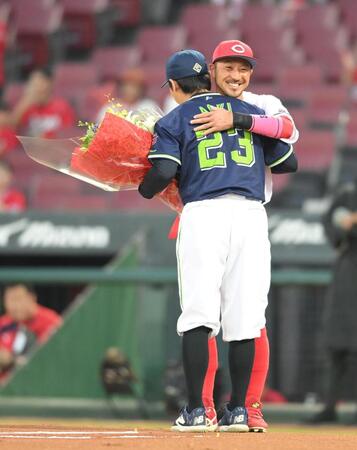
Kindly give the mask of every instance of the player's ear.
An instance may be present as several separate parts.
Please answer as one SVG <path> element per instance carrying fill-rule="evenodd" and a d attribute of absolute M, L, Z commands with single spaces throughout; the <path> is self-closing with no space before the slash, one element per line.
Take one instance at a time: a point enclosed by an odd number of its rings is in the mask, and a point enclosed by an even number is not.
<path fill-rule="evenodd" d="M 169 79 L 169 87 L 171 91 L 175 93 L 179 88 L 177 81 L 172 79 Z"/>
<path fill-rule="evenodd" d="M 215 64 L 211 64 L 213 63 L 209 64 L 209 73 L 212 80 L 215 80 Z"/>

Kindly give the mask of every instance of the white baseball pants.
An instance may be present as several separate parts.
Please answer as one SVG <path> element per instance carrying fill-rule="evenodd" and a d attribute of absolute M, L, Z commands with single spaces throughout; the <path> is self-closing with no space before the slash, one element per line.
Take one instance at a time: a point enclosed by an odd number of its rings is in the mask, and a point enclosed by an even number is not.
<path fill-rule="evenodd" d="M 182 312 L 177 322 L 177 331 L 179 335 L 192 329 L 202 326 L 212 329 L 211 336 L 217 335 L 222 325 L 223 341 L 233 341 L 260 337 L 260 331 L 265 325 L 265 312 L 270 282 L 270 243 L 268 237 L 268 226 L 265 208 L 260 202 L 252 200 L 233 194 L 229 194 L 217 198 L 189 203 L 185 205 L 182 214 L 176 248 L 177 254 L 179 289 Z"/>

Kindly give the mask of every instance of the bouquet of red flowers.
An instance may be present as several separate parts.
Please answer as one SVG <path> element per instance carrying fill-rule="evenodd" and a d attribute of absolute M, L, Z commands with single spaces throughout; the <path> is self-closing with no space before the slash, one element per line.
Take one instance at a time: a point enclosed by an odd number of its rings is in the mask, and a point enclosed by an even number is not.
<path fill-rule="evenodd" d="M 155 111 L 141 111 L 134 113 L 121 109 L 120 105 L 112 104 L 99 126 L 91 123 L 79 123 L 87 127 L 87 133 L 77 141 L 76 139 L 51 141 L 47 141 L 46 150 L 42 151 L 42 143 L 33 142 L 33 138 L 19 138 L 29 156 L 39 162 L 107 190 L 114 191 L 136 189 L 151 166 L 147 158 L 152 142 L 154 124 L 161 116 Z M 183 204 L 179 195 L 176 179 L 157 197 L 177 212 L 181 212 Z"/>
<path fill-rule="evenodd" d="M 82 146 L 76 148 L 72 155 L 70 169 L 119 190 L 136 187 L 139 185 L 145 174 L 150 167 L 147 155 L 151 146 L 152 138 L 152 134 L 148 131 L 139 127 L 119 116 L 107 112 L 102 122 L 98 128 L 91 124 L 88 124 L 88 128 L 87 135 L 82 138 Z M 91 135 L 93 131 L 93 138 L 87 137 Z"/>

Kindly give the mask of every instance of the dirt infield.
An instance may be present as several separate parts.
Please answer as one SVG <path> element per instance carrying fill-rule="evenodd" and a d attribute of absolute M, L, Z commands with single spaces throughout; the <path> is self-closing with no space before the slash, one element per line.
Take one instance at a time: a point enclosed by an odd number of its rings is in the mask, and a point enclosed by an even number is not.
<path fill-rule="evenodd" d="M 239 434 L 216 433 L 202 434 L 194 434 L 174 433 L 168 430 L 169 423 L 137 422 L 118 422 L 64 421 L 52 421 L 7 419 L 0 422 L 0 449 L 9 450 L 45 450 L 49 449 L 62 450 L 108 450 L 112 449 L 181 450 L 225 450 L 229 449 L 256 450 L 357 450 L 357 427 L 329 427 L 311 428 L 295 426 L 272 426 L 270 431 L 265 434 L 255 434 L 251 433 Z"/>

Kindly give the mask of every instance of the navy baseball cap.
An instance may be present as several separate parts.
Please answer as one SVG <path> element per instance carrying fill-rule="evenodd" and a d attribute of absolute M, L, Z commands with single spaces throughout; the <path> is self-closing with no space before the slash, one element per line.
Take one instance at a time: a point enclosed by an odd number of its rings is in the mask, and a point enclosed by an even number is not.
<path fill-rule="evenodd" d="M 198 51 L 190 49 L 186 49 L 175 53 L 168 58 L 166 65 L 166 81 L 161 87 L 165 86 L 170 79 L 176 80 L 184 78 L 202 75 L 208 73 L 208 67 L 204 55 Z"/>

